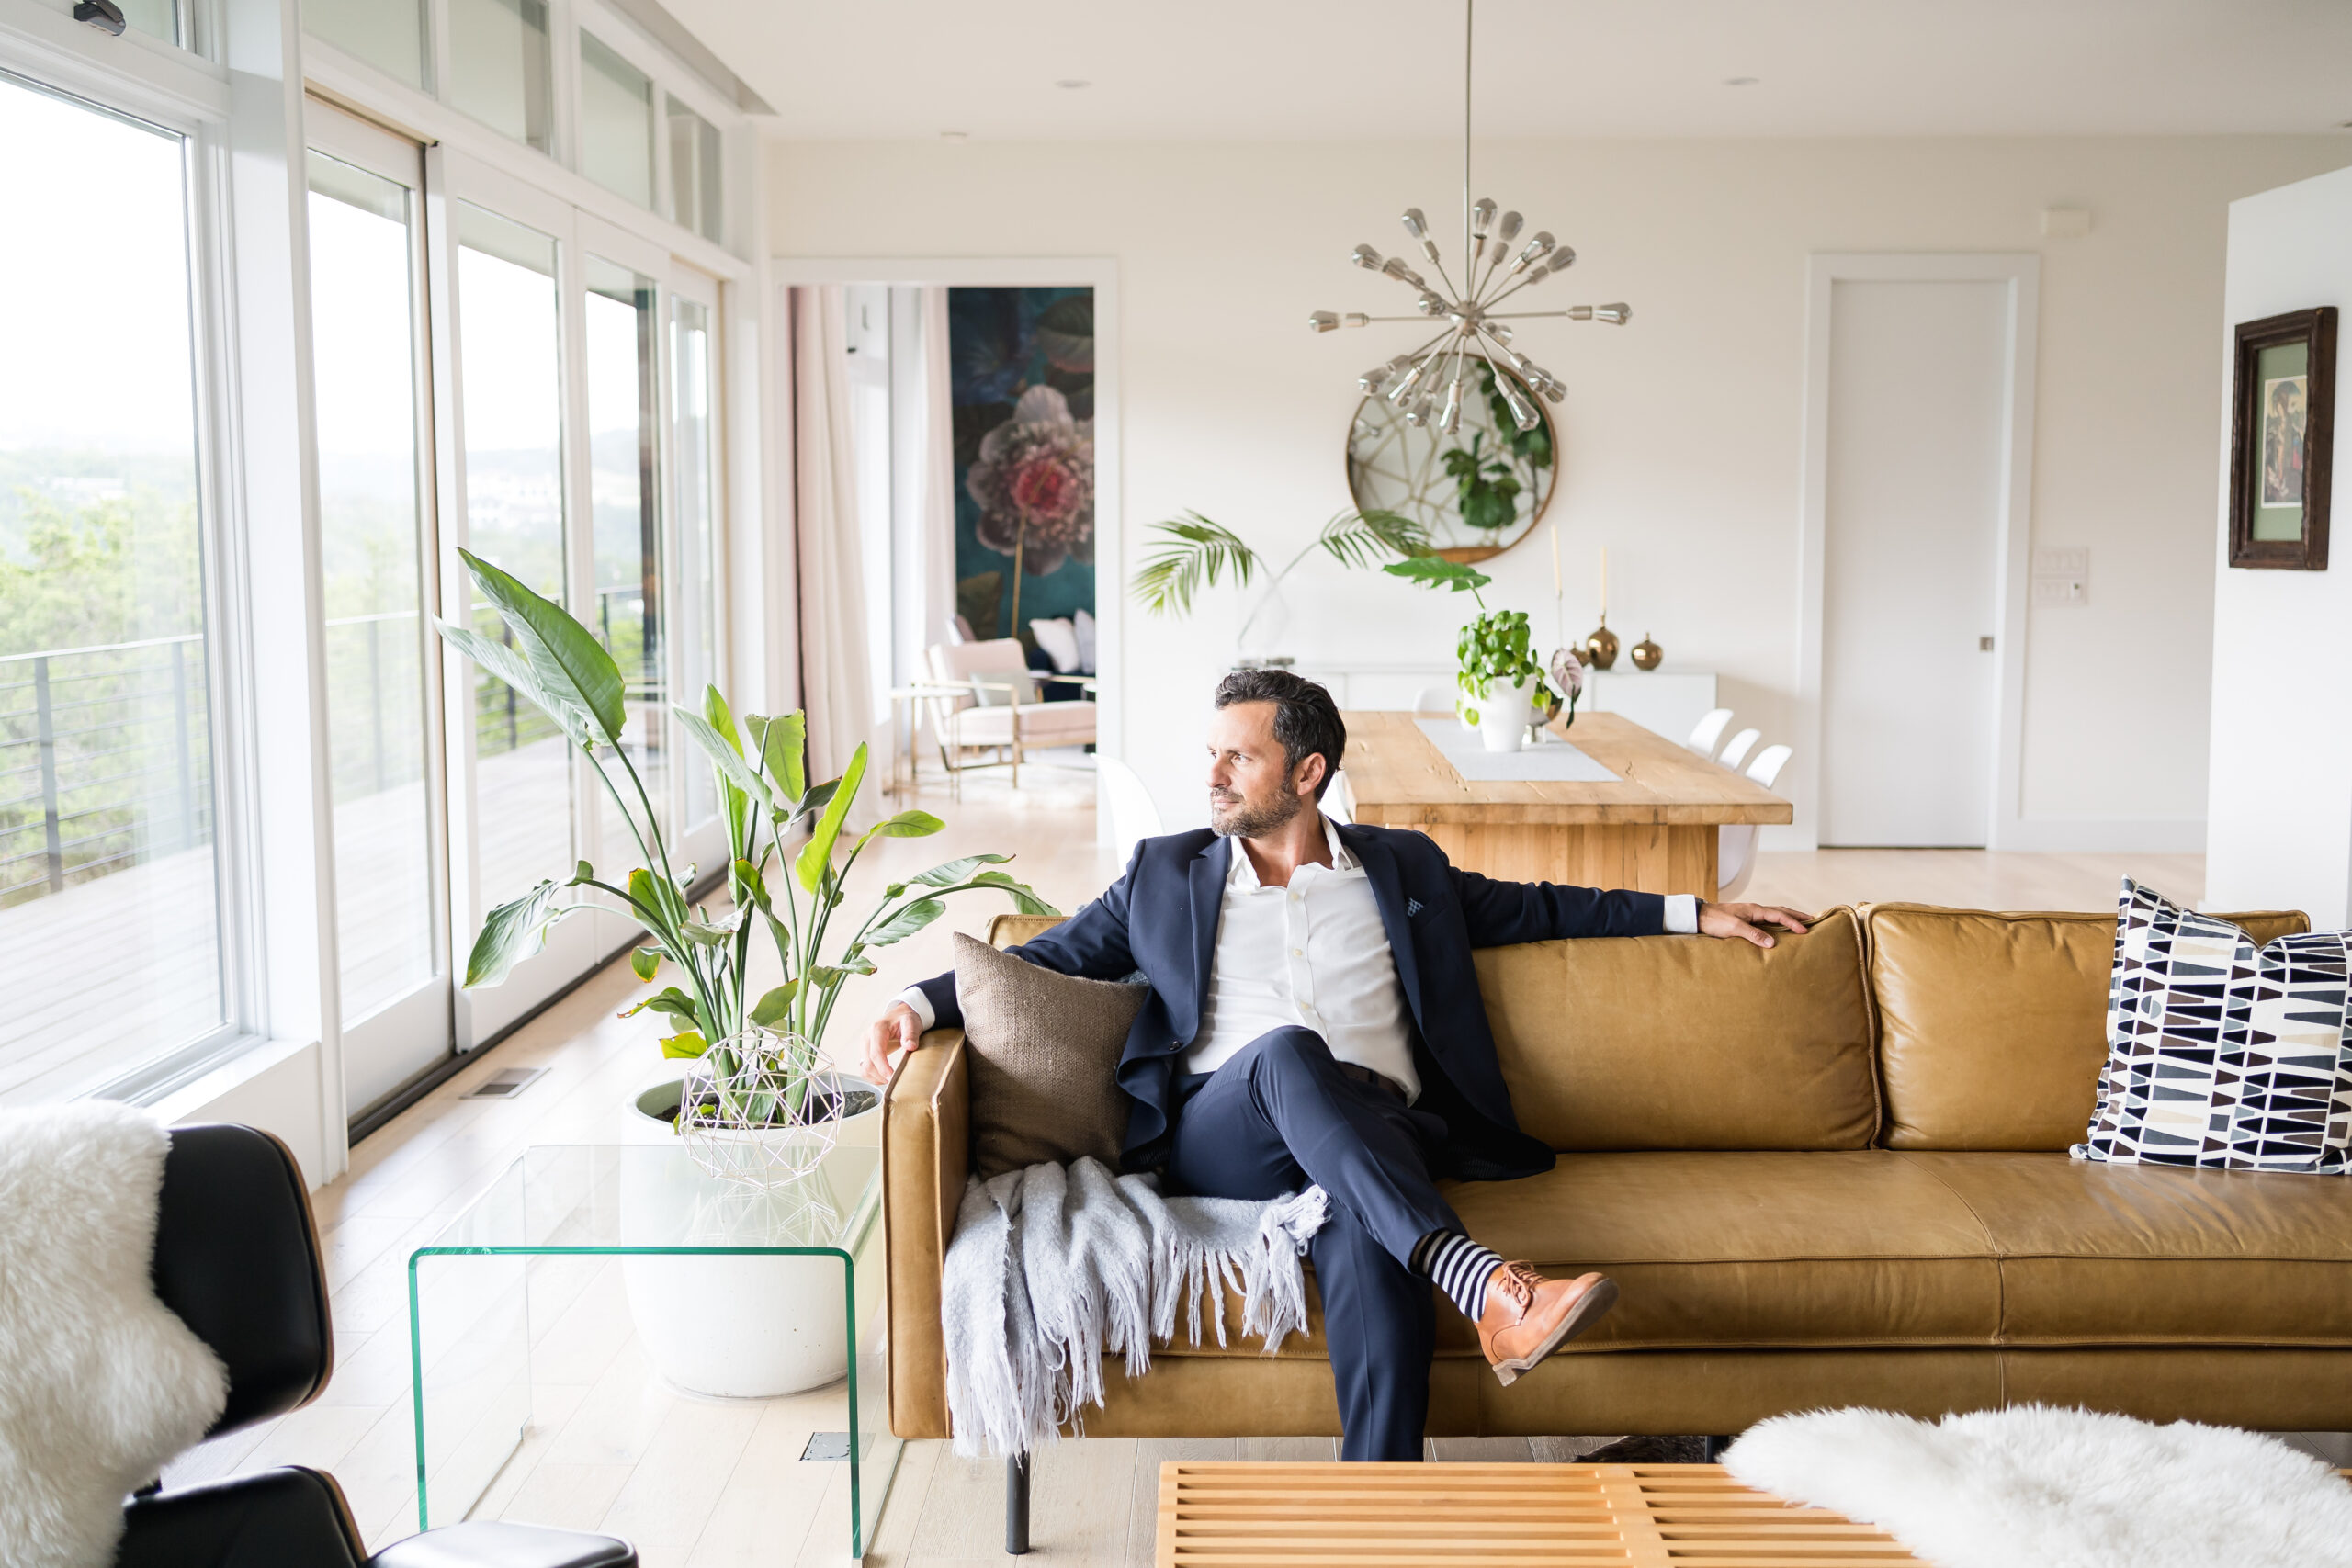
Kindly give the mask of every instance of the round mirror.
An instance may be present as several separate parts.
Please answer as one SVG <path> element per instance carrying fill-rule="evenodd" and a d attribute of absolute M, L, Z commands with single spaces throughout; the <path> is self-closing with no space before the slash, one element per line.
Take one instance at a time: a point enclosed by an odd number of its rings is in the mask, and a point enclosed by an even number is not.
<path fill-rule="evenodd" d="M 1533 430 L 1519 431 L 1494 378 L 1513 374 L 1480 363 L 1466 382 L 1459 430 L 1449 437 L 1432 422 L 1416 429 L 1384 397 L 1364 397 L 1353 420 L 1347 456 L 1349 485 L 1358 510 L 1393 510 L 1423 525 L 1447 559 L 1468 563 L 1492 557 L 1524 537 L 1543 514 L 1555 489 L 1556 443 L 1548 408 L 1514 376 L 1513 379 L 1540 417 Z"/>

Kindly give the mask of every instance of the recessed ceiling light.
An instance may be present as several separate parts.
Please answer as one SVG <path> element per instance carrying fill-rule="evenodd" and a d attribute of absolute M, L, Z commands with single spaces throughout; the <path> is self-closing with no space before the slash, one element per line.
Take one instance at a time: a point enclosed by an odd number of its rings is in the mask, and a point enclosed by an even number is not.
<path fill-rule="evenodd" d="M 1058 87 L 1067 90 L 1075 90 L 1087 88 L 1092 85 L 1090 80 L 1070 78 L 1057 80 L 1055 85 Z"/>
<path fill-rule="evenodd" d="M 1724 79 L 1724 85 L 1732 87 L 1746 87 L 1758 85 L 1759 79 L 1752 76 L 1735 76 Z"/>
<path fill-rule="evenodd" d="M 967 131 L 957 130 L 941 130 L 940 137 L 944 140 L 960 141 L 967 139 L 968 135 Z"/>

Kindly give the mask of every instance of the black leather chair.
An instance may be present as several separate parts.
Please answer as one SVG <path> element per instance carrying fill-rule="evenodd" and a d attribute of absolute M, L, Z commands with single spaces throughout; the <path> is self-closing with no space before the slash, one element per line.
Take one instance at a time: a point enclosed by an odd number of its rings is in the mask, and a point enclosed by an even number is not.
<path fill-rule="evenodd" d="M 299 1167 L 284 1145 L 267 1134 L 242 1125 L 175 1128 L 163 1179 L 153 1267 L 155 1294 L 220 1356 L 231 1379 L 226 1408 L 208 1438 L 298 1409 L 323 1391 L 333 1366 L 332 1327 L 317 1233 Z M 634 1568 L 638 1558 L 628 1543 L 603 1536 L 492 1522 L 464 1523 L 413 1536 L 370 1558 L 338 1485 L 324 1472 L 286 1467 L 166 1493 L 153 1489 L 128 1500 L 117 1568 Z"/>

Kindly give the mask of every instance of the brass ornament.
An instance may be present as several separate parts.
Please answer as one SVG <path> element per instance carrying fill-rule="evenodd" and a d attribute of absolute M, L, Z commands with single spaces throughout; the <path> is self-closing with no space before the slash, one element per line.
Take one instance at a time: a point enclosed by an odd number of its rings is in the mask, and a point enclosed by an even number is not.
<path fill-rule="evenodd" d="M 1632 660 L 1636 668 L 1645 671 L 1655 671 L 1662 661 L 1663 649 L 1645 634 L 1644 640 L 1634 647 L 1630 651 Z"/>
<path fill-rule="evenodd" d="M 1613 667 L 1620 647 L 1620 639 L 1607 626 L 1604 613 L 1600 626 L 1586 638 L 1583 646 L 1586 664 L 1595 669 L 1606 671 Z"/>

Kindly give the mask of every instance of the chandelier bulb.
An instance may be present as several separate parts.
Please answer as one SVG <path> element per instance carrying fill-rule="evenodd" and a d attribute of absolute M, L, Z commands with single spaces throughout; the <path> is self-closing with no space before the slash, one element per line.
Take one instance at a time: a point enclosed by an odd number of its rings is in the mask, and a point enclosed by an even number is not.
<path fill-rule="evenodd" d="M 1430 420 L 1431 399 L 1426 392 L 1414 399 L 1403 416 L 1408 425 L 1418 429 L 1426 426 Z"/>
<path fill-rule="evenodd" d="M 1552 252 L 1556 243 L 1553 235 L 1547 231 L 1538 231 L 1529 241 L 1511 268 L 1514 274 L 1522 271 Z"/>
<path fill-rule="evenodd" d="M 1367 270 L 1377 272 L 1383 269 L 1384 259 L 1374 248 L 1367 243 L 1359 243 L 1352 250 L 1351 258 L 1355 265 Z"/>
<path fill-rule="evenodd" d="M 1563 272 L 1575 264 L 1577 254 L 1573 247 L 1562 245 L 1552 254 L 1547 265 L 1549 272 Z"/>
<path fill-rule="evenodd" d="M 1424 288 L 1417 302 L 1418 309 L 1425 316 L 1435 317 L 1445 314 L 1449 308 L 1448 302 L 1434 292 Z"/>
<path fill-rule="evenodd" d="M 1507 211 L 1503 215 L 1496 235 L 1504 246 L 1508 246 L 1516 239 L 1523 225 L 1523 216 L 1516 211 Z"/>
<path fill-rule="evenodd" d="M 1404 282 L 1409 287 L 1419 289 L 1426 287 L 1425 280 L 1398 256 L 1391 255 L 1381 265 L 1379 269 L 1384 274 Z"/>
<path fill-rule="evenodd" d="M 1516 333 L 1507 322 L 1489 321 L 1482 323 L 1483 329 L 1490 338 L 1501 344 L 1509 345 L 1513 340 Z"/>
<path fill-rule="evenodd" d="M 1483 239 L 1487 235 L 1497 211 L 1497 204 L 1490 198 L 1481 198 L 1473 205 L 1471 215 L 1473 237 L 1478 239 Z"/>
<path fill-rule="evenodd" d="M 1498 381 L 1503 396 L 1510 411 L 1515 425 L 1522 432 L 1535 428 L 1541 418 L 1539 412 L 1517 386 L 1507 378 L 1498 378 Z"/>
<path fill-rule="evenodd" d="M 1425 236 L 1419 242 L 1427 260 L 1434 265 L 1441 263 L 1441 254 L 1433 240 Z"/>
<path fill-rule="evenodd" d="M 1612 324 L 1623 325 L 1630 322 L 1631 306 L 1623 301 L 1593 308 L 1592 319 Z"/>
<path fill-rule="evenodd" d="M 1317 310 L 1310 313 L 1310 330 L 1318 333 L 1333 331 L 1339 326 L 1339 318 L 1334 312 L 1327 310 Z"/>
<path fill-rule="evenodd" d="M 1417 240 L 1425 238 L 1427 231 L 1426 220 L 1422 210 L 1417 208 L 1408 208 L 1401 216 L 1401 220 L 1409 236 Z"/>
<path fill-rule="evenodd" d="M 1366 312 L 1343 312 L 1340 318 L 1340 325 L 1347 328 L 1361 328 L 1369 326 L 1371 319 Z"/>
<path fill-rule="evenodd" d="M 1458 432 L 1461 421 L 1462 386 L 1458 376 L 1449 385 L 1439 425 L 1442 434 L 1451 436 Z"/>

